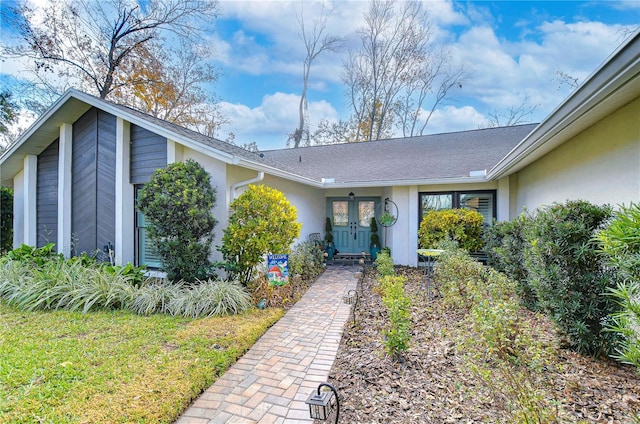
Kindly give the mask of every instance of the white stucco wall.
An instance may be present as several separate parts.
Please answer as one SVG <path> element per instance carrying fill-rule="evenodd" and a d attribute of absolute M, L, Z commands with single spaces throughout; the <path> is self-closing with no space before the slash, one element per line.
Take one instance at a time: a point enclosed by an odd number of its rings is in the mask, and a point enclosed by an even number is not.
<path fill-rule="evenodd" d="M 511 208 L 519 214 L 525 207 L 531 211 L 543 205 L 574 199 L 586 200 L 596 204 L 626 204 L 640 199 L 640 99 L 637 99 L 606 118 L 602 120 L 540 159 L 517 173 L 516 184 L 512 184 L 512 190 L 516 189 L 515 203 Z"/>
<path fill-rule="evenodd" d="M 263 184 L 281 191 L 289 201 L 297 209 L 298 220 L 302 225 L 300 236 L 295 242 L 303 241 L 307 241 L 310 233 L 319 233 L 324 234 L 324 226 L 326 214 L 324 191 L 320 189 L 266 174 L 263 180 L 253 184 Z M 251 179 L 257 176 L 258 172 L 234 166 L 228 166 L 228 177 L 229 187 L 233 184 Z M 236 195 L 239 195 L 246 190 L 246 186 L 238 188 Z"/>
<path fill-rule="evenodd" d="M 221 245 L 222 235 L 222 229 L 226 227 L 228 218 L 228 209 L 226 205 L 227 189 L 228 185 L 227 178 L 227 165 L 223 162 L 186 147 L 175 144 L 172 148 L 174 157 L 170 158 L 179 161 L 184 161 L 191 159 L 199 163 L 211 176 L 211 184 L 216 190 L 216 203 L 213 210 L 214 217 L 218 222 L 214 230 L 215 236 L 213 244 L 214 248 L 211 257 L 212 261 L 217 261 L 222 260 L 222 256 L 214 247 Z"/>

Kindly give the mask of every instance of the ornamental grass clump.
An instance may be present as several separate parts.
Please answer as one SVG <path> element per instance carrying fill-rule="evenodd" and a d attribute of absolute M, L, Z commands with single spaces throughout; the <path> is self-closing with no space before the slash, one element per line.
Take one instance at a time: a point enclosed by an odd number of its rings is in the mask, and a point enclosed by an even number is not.
<path fill-rule="evenodd" d="M 194 318 L 211 316 L 216 315 L 228 315 L 240 313 L 252 307 L 251 297 L 246 288 L 237 283 L 230 281 L 220 281 L 209 280 L 192 285 L 183 285 L 180 291 L 169 300 L 168 309 L 169 313 L 176 316 L 180 316 L 188 318 Z"/>
<path fill-rule="evenodd" d="M 27 311 L 40 310 L 65 310 L 82 312 L 125 309 L 141 315 L 169 314 L 191 318 L 218 315 L 238 314 L 252 307 L 251 296 L 246 289 L 236 282 L 211 280 L 188 283 L 183 280 L 176 283 L 170 281 L 141 277 L 142 269 L 130 265 L 122 266 L 102 265 L 87 257 L 65 259 L 50 253 L 50 247 L 36 249 L 23 246 L 12 255 L 8 255 L 0 261 L 0 297 L 8 304 Z"/>
<path fill-rule="evenodd" d="M 6 260 L 0 266 L 0 295 L 10 304 L 25 310 L 52 310 L 61 309 L 86 312 L 101 309 L 121 309 L 128 305 L 134 292 L 133 275 L 112 274 L 98 267 L 88 267 L 80 261 L 68 260 L 49 261 L 35 268 L 28 262 L 17 260 Z"/>

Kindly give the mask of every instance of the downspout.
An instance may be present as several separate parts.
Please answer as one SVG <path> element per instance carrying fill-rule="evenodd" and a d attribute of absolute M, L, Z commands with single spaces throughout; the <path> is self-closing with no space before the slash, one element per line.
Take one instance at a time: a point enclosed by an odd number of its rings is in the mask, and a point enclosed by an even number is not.
<path fill-rule="evenodd" d="M 257 176 L 251 179 L 232 184 L 229 191 L 227 205 L 230 205 L 231 201 L 235 200 L 237 198 L 236 191 L 237 189 L 253 183 L 259 182 L 264 179 L 264 171 L 259 171 Z"/>

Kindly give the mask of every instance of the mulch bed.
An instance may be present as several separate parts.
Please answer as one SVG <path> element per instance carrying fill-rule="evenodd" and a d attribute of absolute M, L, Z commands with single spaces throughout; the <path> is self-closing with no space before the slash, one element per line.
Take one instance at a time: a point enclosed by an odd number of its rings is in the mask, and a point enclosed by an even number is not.
<path fill-rule="evenodd" d="M 347 322 L 338 355 L 330 374 L 329 382 L 335 386 L 340 396 L 340 423 L 392 423 L 515 422 L 508 390 L 497 392 L 470 370 L 455 342 L 468 331 L 458 313 L 444 308 L 436 289 L 432 299 L 428 300 L 423 290 L 419 292 L 422 272 L 414 268 L 396 267 L 397 272 L 406 275 L 408 279 L 405 289 L 414 299 L 412 309 L 412 336 L 410 348 L 398 361 L 386 354 L 382 340 L 382 332 L 389 323 L 380 297 L 372 290 L 376 284 L 374 271 L 368 268 L 359 283 L 360 300 L 355 313 L 356 326 L 352 326 L 352 320 Z M 552 324 L 540 315 L 524 311 L 525 319 L 538 326 L 543 326 L 547 342 L 556 344 L 557 354 L 543 375 L 533 376 L 536 381 L 543 379 L 546 402 L 552 400 L 557 403 L 558 422 L 617 423 L 634 423 L 634 415 L 640 413 L 640 378 L 634 367 L 621 365 L 613 361 L 585 357 L 557 347 L 560 342 Z"/>

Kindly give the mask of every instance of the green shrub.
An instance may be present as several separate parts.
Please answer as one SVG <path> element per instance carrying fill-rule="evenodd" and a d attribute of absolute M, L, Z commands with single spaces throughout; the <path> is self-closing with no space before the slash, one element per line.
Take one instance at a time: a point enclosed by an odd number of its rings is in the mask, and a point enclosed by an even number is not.
<path fill-rule="evenodd" d="M 376 267 L 379 279 L 389 276 L 394 275 L 395 273 L 393 260 L 387 252 L 383 250 L 378 254 L 377 258 L 374 263 Z"/>
<path fill-rule="evenodd" d="M 619 282 L 617 287 L 610 289 L 610 293 L 620 306 L 620 311 L 615 313 L 611 316 L 612 320 L 608 325 L 608 329 L 618 335 L 622 341 L 614 357 L 620 361 L 634 365 L 640 370 L 640 204 L 632 203 L 628 206 L 621 206 L 614 214 L 614 219 L 596 236 L 601 244 L 601 250 L 607 263 L 614 268 Z"/>
<path fill-rule="evenodd" d="M 0 187 L 0 254 L 11 250 L 13 243 L 13 192 L 10 188 Z"/>
<path fill-rule="evenodd" d="M 42 247 L 37 248 L 23 244 L 19 247 L 8 252 L 6 256 L 8 260 L 24 262 L 32 265 L 36 267 L 41 266 L 51 261 L 64 260 L 64 256 L 56 252 L 54 243 L 49 243 Z"/>
<path fill-rule="evenodd" d="M 301 242 L 294 246 L 289 256 L 289 270 L 291 275 L 299 275 L 303 280 L 308 281 L 312 280 L 321 274 L 324 269 L 324 259 L 323 252 L 319 245 L 309 242 Z"/>
<path fill-rule="evenodd" d="M 521 215 L 511 221 L 498 222 L 486 229 L 484 234 L 485 246 L 484 250 L 488 258 L 488 264 L 497 270 L 504 273 L 517 284 L 516 291 L 523 305 L 532 310 L 537 310 L 538 306 L 537 296 L 530 285 L 525 265 L 525 251 L 528 247 L 525 231 L 531 224 L 531 219 L 522 213 Z"/>
<path fill-rule="evenodd" d="M 531 284 L 538 298 L 540 308 L 554 320 L 564 334 L 570 347 L 581 353 L 597 355 L 611 351 L 615 344 L 615 338 L 612 333 L 603 332 L 603 321 L 611 314 L 617 311 L 618 307 L 613 299 L 605 294 L 615 283 L 612 272 L 606 268 L 602 257 L 598 254 L 599 244 L 593 238 L 611 216 L 611 209 L 607 206 L 597 206 L 584 201 L 569 201 L 564 204 L 555 204 L 537 211 L 537 215 L 527 233 L 531 247 L 525 251 L 525 261 Z"/>
<path fill-rule="evenodd" d="M 612 221 L 601 231 L 598 233 L 597 238 L 601 244 L 601 251 L 605 256 L 606 261 L 611 265 L 615 267 L 621 280 L 640 281 L 640 203 L 632 203 L 628 206 L 622 205 L 614 214 Z"/>
<path fill-rule="evenodd" d="M 300 234 L 301 224 L 297 222 L 297 211 L 280 191 L 263 185 L 249 185 L 247 190 L 231 203 L 229 221 L 224 233 L 221 251 L 226 262 L 227 270 L 245 286 L 250 282 L 254 275 L 256 267 L 267 253 L 282 254 L 289 253 L 291 245 Z"/>
<path fill-rule="evenodd" d="M 381 289 L 383 294 L 382 301 L 388 312 L 390 324 L 389 329 L 385 331 L 385 337 L 384 344 L 389 354 L 395 358 L 408 349 L 411 336 L 411 326 L 410 313 L 411 301 L 404 291 L 404 285 L 406 278 L 402 276 L 387 275 L 381 279 Z"/>
<path fill-rule="evenodd" d="M 541 331 L 529 326 L 519 316 L 520 309 L 515 293 L 515 284 L 502 273 L 490 268 L 485 268 L 462 249 L 451 249 L 441 254 L 436 269 L 436 277 L 446 305 L 464 313 L 463 324 L 472 330 L 470 336 L 459 340 L 456 347 L 464 354 L 466 365 L 494 394 L 499 394 L 507 403 L 512 413 L 511 422 L 525 423 L 540 422 L 553 422 L 557 415 L 556 401 L 544 398 L 545 388 L 549 383 L 541 371 L 553 355 L 552 349 L 544 345 Z"/>
<path fill-rule="evenodd" d="M 445 306 L 459 309 L 469 310 L 472 305 L 476 292 L 486 284 L 487 273 L 482 264 L 469 256 L 468 252 L 455 248 L 457 249 L 446 250 L 438 257 L 438 261 L 434 270 L 434 280 L 439 290 L 443 297 L 443 302 Z"/>
<path fill-rule="evenodd" d="M 148 223 L 147 230 L 148 236 L 161 259 L 162 269 L 167 273 L 168 280 L 193 282 L 199 279 L 208 279 L 212 274 L 212 265 L 209 259 L 214 235 L 213 230 L 216 224 L 212 211 L 216 200 L 216 191 L 211 185 L 211 177 L 196 161 L 188 160 L 183 163 L 179 162 L 170 164 L 166 167 L 155 171 L 150 180 L 144 185 L 139 194 L 138 205 Z"/>
<path fill-rule="evenodd" d="M 610 289 L 610 293 L 618 303 L 621 310 L 611 315 L 611 321 L 607 323 L 607 329 L 620 337 L 620 344 L 616 351 L 612 356 L 621 362 L 633 365 L 640 370 L 640 282 L 636 281 L 628 281 L 624 282 L 620 282 L 615 289 Z"/>
<path fill-rule="evenodd" d="M 445 210 L 431 210 L 424 215 L 418 232 L 419 240 L 419 246 L 422 248 L 434 248 L 438 242 L 448 239 L 454 240 L 458 242 L 460 248 L 464 249 L 471 252 L 475 252 L 481 249 L 483 245 L 482 236 L 482 228 L 483 216 L 476 211 L 468 209 L 447 209 Z"/>

